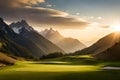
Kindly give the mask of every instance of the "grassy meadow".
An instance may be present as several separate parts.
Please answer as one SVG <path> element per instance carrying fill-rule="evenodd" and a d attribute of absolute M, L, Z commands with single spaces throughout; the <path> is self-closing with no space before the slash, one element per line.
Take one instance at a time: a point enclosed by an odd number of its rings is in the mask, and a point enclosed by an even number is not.
<path fill-rule="evenodd" d="M 104 70 L 100 69 L 104 66 L 108 66 L 106 65 L 113 66 L 120 66 L 120 62 L 110 62 L 98 61 L 89 56 L 67 56 L 69 57 L 64 57 L 52 59 L 42 60 L 37 62 L 33 61 L 34 62 L 30 61 L 19 62 L 15 63 L 16 64 L 12 66 L 2 67 L 0 69 L 0 80 L 120 80 L 120 70 Z"/>

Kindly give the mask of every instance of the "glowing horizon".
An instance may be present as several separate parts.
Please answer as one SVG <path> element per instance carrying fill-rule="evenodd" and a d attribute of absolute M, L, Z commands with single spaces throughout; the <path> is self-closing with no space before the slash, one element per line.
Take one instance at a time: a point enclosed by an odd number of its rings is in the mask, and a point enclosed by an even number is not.
<path fill-rule="evenodd" d="M 53 28 L 59 31 L 63 36 L 68 37 L 72 37 L 78 39 L 85 44 L 89 45 L 93 43 L 102 37 L 111 32 L 118 30 L 119 26 L 118 28 L 111 28 L 112 25 L 119 25 L 120 23 L 119 9 L 120 5 L 119 6 L 120 0 L 53 0 L 22 0 L 24 1 L 18 0 L 0 0 L 0 11 L 1 9 L 0 17 L 4 18 L 8 23 L 14 22 L 15 21 L 19 21 L 23 19 L 27 20 L 29 24 L 39 31 L 43 29 L 52 27 Z"/>

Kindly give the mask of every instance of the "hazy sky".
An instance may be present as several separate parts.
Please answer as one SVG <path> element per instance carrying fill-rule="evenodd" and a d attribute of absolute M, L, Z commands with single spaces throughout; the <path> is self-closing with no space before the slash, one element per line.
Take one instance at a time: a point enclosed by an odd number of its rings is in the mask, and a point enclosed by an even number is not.
<path fill-rule="evenodd" d="M 120 9 L 119 11 L 120 5 L 120 0 L 0 0 L 0 16 L 4 18 L 8 23 L 15 21 L 20 21 L 18 20 L 24 19 L 28 21 L 30 25 L 34 26 L 34 28 L 40 31 L 42 29 L 53 27 L 53 28 L 58 30 L 62 33 L 61 34 L 67 37 L 73 37 L 78 39 L 88 45 L 92 44 L 94 42 L 99 39 L 103 36 L 111 32 L 113 27 L 115 26 L 119 26 L 120 24 Z"/>

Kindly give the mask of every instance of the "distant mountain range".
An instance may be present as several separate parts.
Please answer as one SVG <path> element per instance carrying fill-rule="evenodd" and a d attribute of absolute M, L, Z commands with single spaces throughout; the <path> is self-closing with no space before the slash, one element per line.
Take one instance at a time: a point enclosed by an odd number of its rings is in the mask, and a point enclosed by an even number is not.
<path fill-rule="evenodd" d="M 46 57 L 46 55 L 51 54 L 53 56 L 57 55 L 59 58 L 58 54 L 54 54 L 55 53 L 59 53 L 61 56 L 62 54 L 60 53 L 65 53 L 65 52 L 69 53 L 72 52 L 76 51 L 76 52 L 74 53 L 69 54 L 71 55 L 82 55 L 89 54 L 93 56 L 94 58 L 104 60 L 120 60 L 120 32 L 114 32 L 102 38 L 92 45 L 92 46 L 85 48 L 86 46 L 78 40 L 76 39 L 70 38 L 66 38 L 62 36 L 59 32 L 52 29 L 53 28 L 43 30 L 39 33 L 32 28 L 25 20 L 18 21 L 18 22 L 7 25 L 1 17 L 0 20 L 0 66 L 3 65 L 9 64 L 11 65 L 12 63 L 13 65 L 16 60 L 15 56 L 30 59 L 39 59 L 43 57 Z M 75 50 L 80 50 L 78 51 Z M 83 49 L 84 48 L 86 49 Z"/>
<path fill-rule="evenodd" d="M 50 29 L 46 29 L 40 32 L 41 35 L 45 37 L 45 38 L 49 40 L 55 44 L 66 52 L 68 53 L 73 52 L 77 50 L 80 50 L 86 47 L 85 45 L 78 40 L 73 38 L 67 38 L 62 36 L 59 32 L 54 30 L 51 28 Z"/>
<path fill-rule="evenodd" d="M 114 32 L 104 37 L 99 40 L 94 44 L 91 46 L 80 51 L 77 51 L 73 54 L 93 54 L 95 58 L 105 60 L 115 60 L 119 59 L 120 61 L 120 32 Z"/>
<path fill-rule="evenodd" d="M 30 26 L 28 24 L 25 20 L 19 21 L 15 23 L 13 23 L 9 25 L 8 25 L 4 22 L 2 18 L 0 18 L 0 42 L 1 46 L 0 51 L 4 52 L 17 56 L 28 58 L 36 58 L 38 59 L 45 55 L 46 55 L 50 53 L 59 52 L 63 52 L 64 54 L 64 51 L 48 40 L 46 39 L 42 36 Z"/>

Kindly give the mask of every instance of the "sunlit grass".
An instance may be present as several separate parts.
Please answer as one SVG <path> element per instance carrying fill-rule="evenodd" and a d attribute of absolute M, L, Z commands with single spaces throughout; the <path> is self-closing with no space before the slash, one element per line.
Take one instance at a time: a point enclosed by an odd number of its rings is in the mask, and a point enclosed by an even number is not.
<path fill-rule="evenodd" d="M 45 64 L 42 62 L 37 62 L 39 63 L 33 62 L 27 62 L 29 63 L 24 62 L 26 63 L 22 62 L 22 64 L 17 63 L 15 68 L 13 65 L 14 68 L 11 67 L 9 70 L 9 68 L 5 70 L 9 71 L 7 70 L 12 71 L 29 71 L 44 72 L 64 72 L 68 71 L 66 72 L 71 71 L 69 72 L 73 71 L 77 72 L 82 71 L 94 71 L 98 70 L 99 67 L 98 66 L 84 65 L 79 66 L 81 65 L 58 65 L 56 64 L 63 63 L 65 62 L 57 62 L 59 63 L 55 62 L 55 64 L 57 65 L 49 64 Z M 54 63 L 54 62 L 50 62 L 53 63 Z M 21 67 L 22 66 L 24 67 Z"/>
<path fill-rule="evenodd" d="M 65 79 L 72 80 L 119 80 L 120 78 L 120 71 L 118 70 L 114 71 L 110 70 L 102 70 L 101 68 L 106 65 L 120 65 L 120 62 L 107 62 L 97 61 L 92 58 L 93 57 L 87 56 L 65 56 L 67 57 L 58 58 L 54 59 L 44 60 L 36 62 L 28 61 L 21 62 L 17 62 L 14 66 L 10 66 L 3 68 L 1 68 L 0 73 L 0 80 L 67 80 Z"/>

